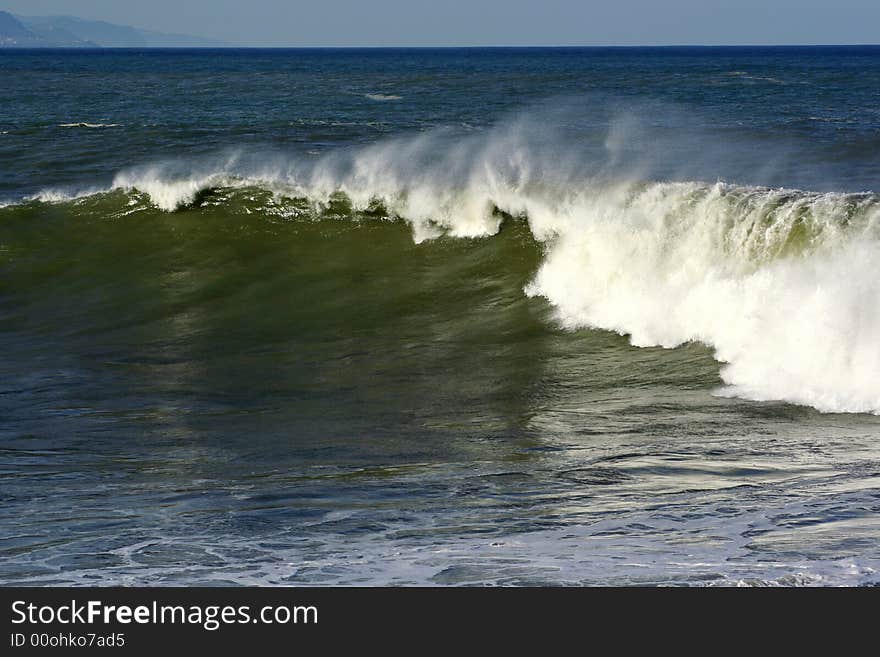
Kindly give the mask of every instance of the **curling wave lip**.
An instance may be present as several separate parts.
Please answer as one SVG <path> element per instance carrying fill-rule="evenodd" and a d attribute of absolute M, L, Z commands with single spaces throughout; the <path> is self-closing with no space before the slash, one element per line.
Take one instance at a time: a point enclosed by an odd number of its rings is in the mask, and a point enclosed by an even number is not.
<path fill-rule="evenodd" d="M 695 340 L 714 348 L 725 384 L 718 394 L 756 400 L 780 400 L 811 406 L 823 412 L 880 413 L 880 282 L 874 273 L 880 254 L 880 201 L 874 193 L 825 193 L 713 183 L 616 180 L 602 175 L 580 178 L 555 164 L 514 132 L 456 140 L 437 156 L 439 140 L 432 135 L 396 140 L 325 156 L 316 161 L 290 160 L 256 167 L 237 154 L 198 166 L 177 162 L 135 168 L 117 173 L 112 189 L 145 193 L 160 210 L 171 211 L 196 203 L 212 190 L 258 188 L 274 194 L 280 203 L 306 204 L 319 213 L 341 197 L 353 213 L 380 207 L 383 214 L 410 223 L 416 243 L 445 236 L 464 238 L 488 237 L 498 232 L 505 218 L 524 218 L 536 240 L 545 244 L 545 259 L 524 293 L 547 298 L 556 308 L 558 321 L 569 329 L 598 328 L 629 335 L 633 345 L 673 347 Z M 70 194 L 48 191 L 35 198 L 52 201 L 70 200 Z M 431 160 L 436 163 L 413 168 L 411 163 Z"/>

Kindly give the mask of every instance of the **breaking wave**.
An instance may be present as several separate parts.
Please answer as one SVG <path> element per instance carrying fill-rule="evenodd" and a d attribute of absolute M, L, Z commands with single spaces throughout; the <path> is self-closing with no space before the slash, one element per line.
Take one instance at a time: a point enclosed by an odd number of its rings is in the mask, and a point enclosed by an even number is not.
<path fill-rule="evenodd" d="M 694 340 L 711 346 L 722 365 L 723 395 L 759 400 L 782 400 L 830 412 L 880 412 L 880 198 L 874 193 L 816 192 L 657 176 L 650 166 L 627 157 L 619 132 L 612 129 L 601 143 L 583 147 L 566 146 L 556 134 L 514 123 L 473 136 L 442 131 L 333 152 L 318 158 L 241 152 L 201 161 L 173 161 L 120 171 L 111 189 L 148 196 L 151 203 L 167 212 L 197 207 L 212 196 L 244 203 L 248 212 L 270 211 L 291 216 L 316 216 L 329 212 L 408 221 L 417 243 L 441 237 L 482 238 L 497 234 L 504 221 L 524 220 L 545 251 L 543 262 L 523 292 L 545 298 L 554 306 L 559 323 L 570 329 L 596 328 L 627 334 L 634 346 L 674 347 Z M 32 197 L 44 201 L 68 201 L 72 195 L 55 191 Z"/>

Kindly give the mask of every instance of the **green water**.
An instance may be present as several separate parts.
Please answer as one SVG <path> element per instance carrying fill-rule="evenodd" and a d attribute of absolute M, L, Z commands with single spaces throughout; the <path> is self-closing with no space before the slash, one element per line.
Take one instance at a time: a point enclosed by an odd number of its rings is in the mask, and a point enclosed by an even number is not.
<path fill-rule="evenodd" d="M 876 584 L 880 563 L 880 349 L 880 202 L 877 198 L 880 48 L 489 49 L 329 51 L 0 51 L 0 332 L 0 584 L 71 584 L 512 584 Z"/>

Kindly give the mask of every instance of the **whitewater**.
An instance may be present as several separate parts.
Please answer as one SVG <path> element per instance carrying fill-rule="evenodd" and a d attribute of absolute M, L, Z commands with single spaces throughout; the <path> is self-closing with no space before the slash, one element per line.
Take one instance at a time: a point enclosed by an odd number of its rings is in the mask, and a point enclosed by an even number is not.
<path fill-rule="evenodd" d="M 0 445 L 4 455 L 0 582 L 9 585 L 717 585 L 872 586 L 880 575 L 880 47 L 263 50 L 0 50 L 4 100 L 0 129 Z"/>
<path fill-rule="evenodd" d="M 254 203 L 253 211 L 290 216 L 320 216 L 341 203 L 343 219 L 366 213 L 409 223 L 416 244 L 441 237 L 488 238 L 498 233 L 505 221 L 523 220 L 544 249 L 544 260 L 523 293 L 546 298 L 555 308 L 558 323 L 569 329 L 603 329 L 627 335 L 634 346 L 673 348 L 692 341 L 713 348 L 725 384 L 716 394 L 760 401 L 777 400 L 810 406 L 827 413 L 880 413 L 880 278 L 875 273 L 880 257 L 880 200 L 875 193 L 816 192 L 735 184 L 720 181 L 650 180 L 653 164 L 640 157 L 637 148 L 622 156 L 620 124 L 612 124 L 598 152 L 567 146 L 560 134 L 530 118 L 518 118 L 476 135 L 461 135 L 442 130 L 336 151 L 318 158 L 292 158 L 282 153 L 233 151 L 196 160 L 176 159 L 121 170 L 106 191 L 45 190 L 28 198 L 33 201 L 65 202 L 115 190 L 147 195 L 150 203 L 167 213 L 199 205 L 207 196 L 225 190 L 247 197 L 248 190 L 272 193 L 271 207 Z"/>

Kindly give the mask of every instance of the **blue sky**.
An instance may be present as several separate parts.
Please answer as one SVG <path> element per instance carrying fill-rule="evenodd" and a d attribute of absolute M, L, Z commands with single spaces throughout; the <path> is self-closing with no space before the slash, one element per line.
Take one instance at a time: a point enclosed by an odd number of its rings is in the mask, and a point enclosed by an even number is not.
<path fill-rule="evenodd" d="M 880 43 L 880 0 L 541 0 L 320 0 L 308 2 L 293 0 L 59 0 L 0 0 L 0 8 L 23 15 L 71 15 L 168 32 L 178 32 L 219 39 L 238 45 L 268 46 L 397 45 L 638 45 L 669 44 L 815 44 Z"/>

